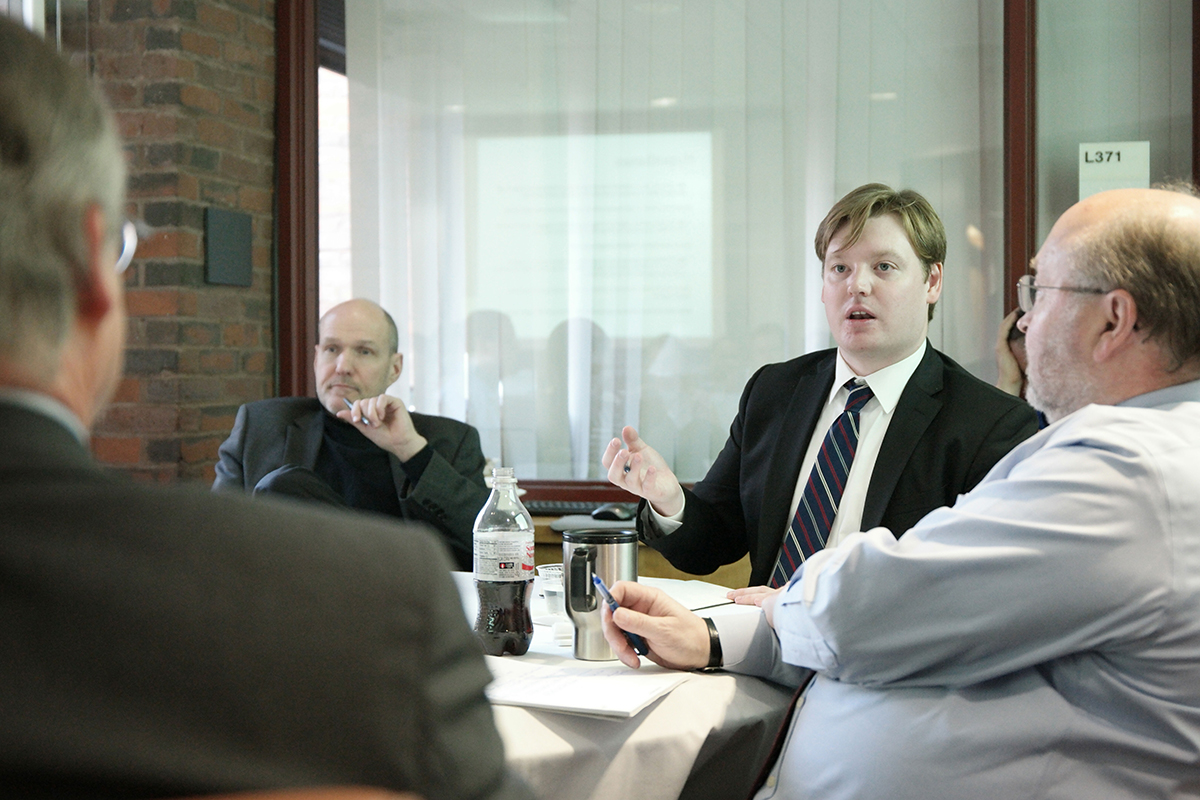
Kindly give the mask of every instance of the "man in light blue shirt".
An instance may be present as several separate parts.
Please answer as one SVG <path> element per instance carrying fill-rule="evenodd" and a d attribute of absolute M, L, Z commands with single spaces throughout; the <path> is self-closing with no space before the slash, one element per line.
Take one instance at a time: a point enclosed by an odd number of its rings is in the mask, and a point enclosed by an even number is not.
<path fill-rule="evenodd" d="M 781 755 L 758 796 L 841 798 L 1169 798 L 1200 795 L 1200 199 L 1161 190 L 1118 190 L 1087 198 L 1060 217 L 1019 288 L 1029 357 L 1029 399 L 1053 424 L 1000 461 L 974 490 L 924 518 L 898 540 L 885 528 L 859 533 L 809 559 L 783 592 L 763 602 L 764 613 L 701 619 L 637 584 L 617 584 L 612 591 L 623 607 L 608 623 L 609 644 L 631 666 L 636 659 L 611 622 L 647 638 L 655 662 L 677 668 L 719 666 L 795 684 L 816 670 L 793 718 Z"/>

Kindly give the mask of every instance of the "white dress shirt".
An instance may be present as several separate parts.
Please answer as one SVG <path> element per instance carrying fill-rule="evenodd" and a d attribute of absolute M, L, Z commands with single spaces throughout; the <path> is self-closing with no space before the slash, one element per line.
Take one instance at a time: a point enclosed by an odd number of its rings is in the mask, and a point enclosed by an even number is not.
<path fill-rule="evenodd" d="M 859 531 L 867 493 L 879 452 L 901 394 L 925 355 L 927 344 L 924 340 L 914 353 L 898 362 L 866 376 L 857 376 L 838 351 L 832 389 L 814 429 L 799 474 L 787 518 L 779 521 L 785 532 L 798 505 L 822 444 L 829 429 L 844 411 L 850 392 L 844 386 L 850 379 L 859 378 L 871 388 L 874 397 L 865 404 L 860 412 L 858 445 L 826 547 L 836 546 L 849 534 Z M 683 519 L 683 508 L 676 514 L 669 517 L 660 515 L 651 507 L 652 516 L 663 535 L 679 529 Z"/>

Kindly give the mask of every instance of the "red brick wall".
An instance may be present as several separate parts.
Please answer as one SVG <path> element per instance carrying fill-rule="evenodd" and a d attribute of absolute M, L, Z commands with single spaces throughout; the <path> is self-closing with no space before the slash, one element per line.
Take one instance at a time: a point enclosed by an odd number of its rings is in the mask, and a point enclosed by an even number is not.
<path fill-rule="evenodd" d="M 90 0 L 87 39 L 90 65 L 112 102 L 126 147 L 130 170 L 129 213 L 153 227 L 153 234 L 142 241 L 127 275 L 128 335 L 125 375 L 113 404 L 94 432 L 92 449 L 99 460 L 145 480 L 211 482 L 217 448 L 229 432 L 238 404 L 274 395 L 272 265 L 274 154 L 274 3 L 270 0 Z M 249 288 L 204 284 L 204 208 L 211 206 L 251 214 L 253 237 L 253 281 Z"/>

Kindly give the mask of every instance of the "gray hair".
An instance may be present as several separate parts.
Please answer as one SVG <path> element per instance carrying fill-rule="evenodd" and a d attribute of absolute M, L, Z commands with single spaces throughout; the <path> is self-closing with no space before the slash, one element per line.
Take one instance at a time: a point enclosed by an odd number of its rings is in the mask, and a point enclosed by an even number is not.
<path fill-rule="evenodd" d="M 1151 184 L 1150 188 L 1177 193 L 1200 199 L 1200 188 L 1190 180 L 1178 178 L 1171 179 L 1157 182 Z"/>
<path fill-rule="evenodd" d="M 98 88 L 78 69 L 70 65 L 39 38 L 8 18 L 0 16 L 0 357 L 20 364 L 58 354 L 75 313 L 77 288 L 87 269 L 87 247 L 83 228 L 84 216 L 90 205 L 99 204 L 114 238 L 119 235 L 125 198 L 125 163 L 113 117 Z"/>
<path fill-rule="evenodd" d="M 386 310 L 381 308 L 389 333 L 389 355 L 394 354 L 398 352 L 399 339 L 397 326 L 392 316 Z"/>
<path fill-rule="evenodd" d="M 1135 207 L 1128 209 L 1084 238 L 1074 254 L 1077 274 L 1102 290 L 1125 289 L 1136 302 L 1138 327 L 1149 337 L 1157 339 L 1170 360 L 1169 370 L 1174 371 L 1185 365 L 1200 363 L 1200 233 L 1189 225 L 1162 214 L 1149 214 Z M 1177 182 L 1154 187 L 1200 198 L 1191 184 Z"/>

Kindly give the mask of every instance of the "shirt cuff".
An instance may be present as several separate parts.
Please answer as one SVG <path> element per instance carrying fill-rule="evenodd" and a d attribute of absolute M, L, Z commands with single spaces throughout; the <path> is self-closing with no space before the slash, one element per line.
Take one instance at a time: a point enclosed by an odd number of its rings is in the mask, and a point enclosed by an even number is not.
<path fill-rule="evenodd" d="M 800 572 L 777 598 L 774 613 L 774 626 L 783 660 L 790 664 L 820 671 L 833 669 L 837 664 L 837 659 L 812 617 L 811 611 L 818 577 L 824 567 L 841 554 L 836 548 L 816 553 L 802 565 Z"/>
<path fill-rule="evenodd" d="M 765 625 L 765 619 L 761 613 L 755 614 L 747 607 L 747 613 L 711 615 L 712 620 L 717 629 L 721 643 L 723 666 L 727 668 L 742 666 L 751 650 L 759 625 Z"/>
<path fill-rule="evenodd" d="M 657 533 L 662 536 L 672 533 L 682 525 L 686 500 L 686 496 L 680 488 L 680 492 L 683 496 L 680 509 L 677 513 L 670 516 L 665 516 L 660 514 L 647 502 L 647 507 L 649 510 L 649 519 L 655 528 Z"/>
<path fill-rule="evenodd" d="M 424 471 L 432 460 L 433 454 L 432 448 L 427 445 L 406 461 L 401 462 L 401 466 L 411 483 L 415 485 L 419 480 Z"/>
<path fill-rule="evenodd" d="M 786 663 L 781 657 L 779 640 L 760 609 L 744 606 L 722 606 L 711 610 L 711 616 L 720 636 L 723 655 L 723 669 L 733 673 L 757 676 L 781 685 L 791 687 L 799 686 L 807 678 L 808 670 Z"/>

